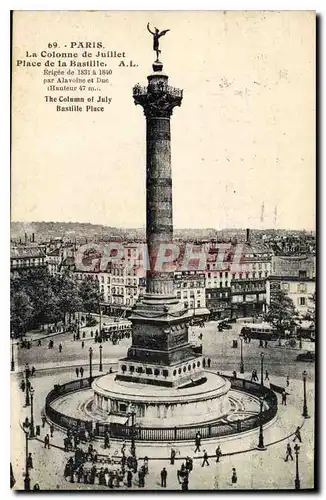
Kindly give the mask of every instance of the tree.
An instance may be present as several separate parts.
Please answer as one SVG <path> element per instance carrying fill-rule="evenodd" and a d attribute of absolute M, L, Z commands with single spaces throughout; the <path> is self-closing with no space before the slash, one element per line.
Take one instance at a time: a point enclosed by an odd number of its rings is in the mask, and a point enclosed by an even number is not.
<path fill-rule="evenodd" d="M 283 290 L 279 289 L 274 292 L 267 313 L 265 313 L 265 320 L 269 323 L 276 328 L 280 335 L 280 339 L 285 336 L 285 331 L 292 329 L 295 325 L 295 319 L 296 312 L 294 304 L 292 300 Z"/>
<path fill-rule="evenodd" d="M 102 301 L 103 297 L 98 284 L 97 280 L 89 279 L 85 279 L 80 283 L 79 288 L 80 297 L 82 301 L 83 306 L 83 310 L 87 312 L 98 312 L 99 308 L 100 301 Z"/>
<path fill-rule="evenodd" d="M 82 301 L 79 295 L 79 288 L 77 283 L 75 279 L 68 274 L 63 274 L 65 275 L 60 276 L 57 284 L 58 298 L 58 307 L 63 317 L 64 323 L 66 323 L 66 315 L 69 314 L 69 323 L 72 314 L 78 311 L 82 308 Z"/>
<path fill-rule="evenodd" d="M 10 313 L 11 329 L 16 335 L 25 333 L 33 317 L 34 309 L 31 301 L 26 291 L 22 289 L 21 291 L 12 290 L 11 294 L 10 309 Z"/>

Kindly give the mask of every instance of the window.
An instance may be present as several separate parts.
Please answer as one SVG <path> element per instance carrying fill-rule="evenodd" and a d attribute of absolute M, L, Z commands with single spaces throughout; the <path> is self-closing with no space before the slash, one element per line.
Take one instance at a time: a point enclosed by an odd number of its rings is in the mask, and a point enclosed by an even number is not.
<path fill-rule="evenodd" d="M 196 364 L 194 362 L 192 366 L 193 368 L 194 370 L 196 368 Z"/>
<path fill-rule="evenodd" d="M 282 286 L 283 291 L 288 292 L 289 290 L 289 284 L 287 283 L 283 283 Z"/>
<path fill-rule="evenodd" d="M 133 365 L 132 365 L 130 367 L 129 365 L 129 370 L 132 374 L 133 373 L 135 369 Z"/>
<path fill-rule="evenodd" d="M 167 377 L 169 374 L 168 370 L 164 369 L 163 370 L 162 372 L 164 377 Z"/>
<path fill-rule="evenodd" d="M 228 286 L 228 282 L 226 281 L 224 285 L 226 289 Z"/>
<path fill-rule="evenodd" d="M 191 365 L 189 363 L 188 367 L 188 371 L 192 370 L 191 369 Z"/>
<path fill-rule="evenodd" d="M 180 373 L 181 375 L 181 371 L 182 371 L 180 367 L 178 370 L 179 375 Z"/>
<path fill-rule="evenodd" d="M 300 297 L 299 300 L 299 305 L 301 306 L 305 306 L 306 304 L 306 298 L 304 297 Z"/>
<path fill-rule="evenodd" d="M 122 372 L 125 372 L 127 368 L 126 365 L 122 365 L 121 368 Z"/>
<path fill-rule="evenodd" d="M 154 373 L 157 377 L 160 373 L 160 370 L 156 368 L 155 370 L 154 368 Z"/>
<path fill-rule="evenodd" d="M 200 308 L 201 304 L 200 300 L 197 300 L 197 308 Z"/>
<path fill-rule="evenodd" d="M 246 279 L 249 279 L 249 273 L 247 271 L 246 275 Z"/>
<path fill-rule="evenodd" d="M 186 366 L 183 367 L 183 372 L 186 372 Z"/>
<path fill-rule="evenodd" d="M 177 291 L 177 298 L 180 299 L 181 297 L 181 292 L 179 291 Z"/>
<path fill-rule="evenodd" d="M 299 272 L 299 278 L 306 278 L 307 276 L 307 271 L 303 270 L 302 270 L 300 271 Z"/>
<path fill-rule="evenodd" d="M 197 363 L 197 367 L 200 367 L 201 364 L 199 360 Z"/>
<path fill-rule="evenodd" d="M 177 372 L 175 369 L 173 372 L 173 376 L 176 376 Z"/>
<path fill-rule="evenodd" d="M 228 272 L 225 272 L 225 278 L 228 278 Z"/>
<path fill-rule="evenodd" d="M 219 282 L 221 283 L 219 285 L 221 289 L 223 286 L 223 282 Z"/>
<path fill-rule="evenodd" d="M 211 278 L 211 273 L 208 273 L 208 278 Z"/>
<path fill-rule="evenodd" d="M 152 375 L 153 371 L 152 372 L 152 368 L 146 368 L 146 374 L 148 375 Z"/>
<path fill-rule="evenodd" d="M 302 283 L 298 284 L 298 292 L 301 293 L 305 293 L 307 292 L 306 285 L 305 283 Z"/>

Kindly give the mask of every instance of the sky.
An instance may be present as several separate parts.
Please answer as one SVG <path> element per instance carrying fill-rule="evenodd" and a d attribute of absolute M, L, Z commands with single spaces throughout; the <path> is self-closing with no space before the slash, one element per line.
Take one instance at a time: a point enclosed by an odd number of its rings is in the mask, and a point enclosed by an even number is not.
<path fill-rule="evenodd" d="M 11 190 L 11 213 L 13 221 L 75 221 L 126 227 L 140 227 L 145 225 L 145 183 L 146 165 L 145 120 L 142 108 L 133 104 L 132 87 L 138 82 L 145 85 L 154 57 L 151 37 L 146 28 L 147 23 L 170 31 L 161 39 L 162 59 L 170 84 L 185 90 L 182 105 L 174 110 L 171 120 L 172 144 L 173 215 L 175 227 L 205 227 L 220 228 L 231 227 L 315 229 L 315 18 L 312 12 L 47 12 L 15 12 L 13 54 L 13 103 Z M 111 85 L 102 84 L 102 95 L 113 97 L 103 113 L 57 113 L 54 104 L 45 103 L 44 68 L 17 67 L 16 59 L 23 59 L 26 51 L 38 53 L 37 61 L 45 62 L 39 55 L 51 42 L 57 42 L 61 52 L 72 41 L 101 41 L 107 50 L 126 52 L 126 62 L 133 61 L 134 67 L 118 67 L 119 60 L 108 60 L 112 69 Z M 57 95 L 81 96 L 80 92 L 56 92 Z"/>

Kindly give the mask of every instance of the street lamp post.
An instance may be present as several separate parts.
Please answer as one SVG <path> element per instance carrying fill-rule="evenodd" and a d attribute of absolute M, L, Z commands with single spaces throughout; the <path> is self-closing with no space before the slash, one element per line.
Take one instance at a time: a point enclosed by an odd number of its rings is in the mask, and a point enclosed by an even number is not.
<path fill-rule="evenodd" d="M 243 338 L 244 337 L 240 336 L 240 357 L 241 355 L 240 364 L 240 374 L 243 374 L 244 372 L 244 368 L 243 351 Z"/>
<path fill-rule="evenodd" d="M 99 350 L 100 354 L 100 358 L 99 371 L 101 372 L 103 371 L 102 358 L 102 346 L 100 343 Z"/>
<path fill-rule="evenodd" d="M 134 405 L 130 404 L 129 403 L 128 414 L 130 417 L 131 415 L 131 455 L 134 457 L 136 457 L 136 451 L 134 434 L 135 420 L 135 409 Z"/>
<path fill-rule="evenodd" d="M 26 364 L 25 367 L 25 377 L 26 381 L 25 388 L 25 406 L 29 406 L 30 404 L 29 391 L 30 393 L 29 384 L 30 384 L 29 381 L 30 370 L 28 364 Z"/>
<path fill-rule="evenodd" d="M 260 421 L 259 440 L 259 442 L 257 448 L 257 449 L 262 451 L 265 450 L 266 450 L 266 448 L 264 444 L 263 425 L 263 410 L 264 398 L 262 395 L 259 400 L 260 402 L 260 413 L 259 417 Z"/>
<path fill-rule="evenodd" d="M 103 338 L 102 340 L 102 324 L 101 311 L 101 307 L 99 304 L 99 333 L 100 341 L 102 342 Z M 102 371 L 101 369 L 100 371 Z"/>
<path fill-rule="evenodd" d="M 33 405 L 34 392 L 35 392 L 32 386 L 30 388 L 30 401 L 31 411 L 30 430 L 30 438 L 34 438 L 35 436 L 34 422 Z"/>
<path fill-rule="evenodd" d="M 25 471 L 24 486 L 24 490 L 26 491 L 30 491 L 30 480 L 28 462 L 28 432 L 24 430 L 25 436 Z"/>
<path fill-rule="evenodd" d="M 263 368 L 264 353 L 262 352 L 260 353 L 261 361 L 261 386 L 264 386 Z"/>
<path fill-rule="evenodd" d="M 303 391 L 304 395 L 303 406 L 303 411 L 302 416 L 307 419 L 308 418 L 309 418 L 307 407 L 307 403 L 306 388 L 307 373 L 305 369 L 302 374 L 303 380 Z"/>
<path fill-rule="evenodd" d="M 89 382 L 91 385 L 93 381 L 92 370 L 92 358 L 93 350 L 91 346 L 89 349 Z"/>
<path fill-rule="evenodd" d="M 15 371 L 14 353 L 14 332 L 12 332 L 11 335 L 11 371 Z"/>
<path fill-rule="evenodd" d="M 295 454 L 296 458 L 296 471 L 295 484 L 295 488 L 296 490 L 300 489 L 300 485 L 299 470 L 299 464 L 298 459 L 300 447 L 297 443 L 294 447 Z"/>

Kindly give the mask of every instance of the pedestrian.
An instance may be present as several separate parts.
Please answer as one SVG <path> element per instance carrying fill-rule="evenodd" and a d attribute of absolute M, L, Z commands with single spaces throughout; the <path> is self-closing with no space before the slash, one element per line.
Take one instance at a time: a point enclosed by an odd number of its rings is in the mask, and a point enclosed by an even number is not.
<path fill-rule="evenodd" d="M 23 378 L 20 385 L 21 390 L 24 392 L 26 387 L 25 381 Z"/>
<path fill-rule="evenodd" d="M 110 440 L 108 431 L 106 431 L 104 437 L 104 449 L 110 448 Z"/>
<path fill-rule="evenodd" d="M 289 387 L 290 383 L 289 375 L 288 377 L 287 375 L 286 382 L 286 386 Z"/>
<path fill-rule="evenodd" d="M 233 372 L 233 378 L 236 379 L 237 378 L 237 374 L 235 370 Z"/>
<path fill-rule="evenodd" d="M 285 461 L 287 462 L 289 457 L 291 457 L 292 462 L 294 459 L 293 460 L 292 449 L 290 443 L 287 444 L 286 452 L 286 456 Z"/>
<path fill-rule="evenodd" d="M 301 444 L 302 442 L 301 434 L 300 429 L 299 425 L 296 429 L 295 434 L 295 438 L 294 436 L 293 442 L 297 441 L 295 440 L 298 439 Z"/>
<path fill-rule="evenodd" d="M 201 440 L 201 436 L 199 432 L 197 432 L 195 439 L 195 443 L 196 447 L 195 450 L 195 454 L 198 450 L 200 453 Z"/>
<path fill-rule="evenodd" d="M 46 416 L 44 415 L 41 416 L 42 424 L 42 428 L 46 427 L 45 426 L 46 420 Z"/>
<path fill-rule="evenodd" d="M 60 342 L 59 347 L 59 353 L 63 352 L 62 351 L 62 345 Z"/>
<path fill-rule="evenodd" d="M 67 476 L 68 478 L 71 472 L 71 466 L 69 462 L 67 462 L 64 469 L 64 476 L 65 480 L 67 480 Z"/>
<path fill-rule="evenodd" d="M 251 378 L 251 382 L 255 380 L 255 372 L 256 371 L 252 370 Z"/>
<path fill-rule="evenodd" d="M 74 332 L 73 337 L 73 341 L 75 341 L 76 340 L 76 336 Z"/>
<path fill-rule="evenodd" d="M 26 460 L 26 464 L 28 469 L 33 469 L 33 462 L 32 455 L 33 454 L 29 453 L 27 458 Z"/>
<path fill-rule="evenodd" d="M 81 347 L 84 348 L 85 342 L 84 344 L 84 340 L 83 342 L 82 340 Z"/>
<path fill-rule="evenodd" d="M 133 475 L 131 471 L 132 470 L 128 470 L 127 475 L 127 486 L 128 488 L 132 487 L 132 481 Z"/>
<path fill-rule="evenodd" d="M 54 425 L 52 423 L 50 426 L 50 437 L 53 438 L 54 429 Z"/>
<path fill-rule="evenodd" d="M 265 380 L 269 380 L 267 381 L 271 380 L 269 378 L 269 373 L 266 369 L 265 374 Z"/>
<path fill-rule="evenodd" d="M 269 341 L 265 340 L 265 348 L 269 347 L 268 346 L 268 342 Z"/>
<path fill-rule="evenodd" d="M 232 484 L 236 484 L 237 482 L 237 476 L 236 469 L 234 468 L 232 468 L 232 473 L 231 482 Z"/>
<path fill-rule="evenodd" d="M 208 455 L 206 450 L 204 450 L 203 461 L 202 466 L 203 468 L 206 463 L 208 467 L 209 466 L 208 457 Z"/>
<path fill-rule="evenodd" d="M 219 460 L 222 454 L 220 446 L 218 444 L 218 447 L 216 449 L 216 462 L 219 462 Z"/>
<path fill-rule="evenodd" d="M 184 477 L 182 484 L 182 491 L 186 491 L 190 488 L 188 488 L 189 482 L 189 477 L 187 473 Z"/>
<path fill-rule="evenodd" d="M 208 368 L 210 368 L 211 364 L 211 360 L 209 357 L 207 361 Z"/>
<path fill-rule="evenodd" d="M 109 372 L 111 375 L 113 372 L 113 371 L 112 367 L 110 367 Z"/>
<path fill-rule="evenodd" d="M 83 377 L 84 370 L 83 367 L 80 367 L 80 373 L 82 379 Z"/>
<path fill-rule="evenodd" d="M 207 359 L 203 358 L 203 368 L 207 367 L 206 366 L 206 360 Z"/>
<path fill-rule="evenodd" d="M 76 367 L 76 373 L 77 379 L 79 376 L 79 369 L 80 368 Z"/>
<path fill-rule="evenodd" d="M 174 448 L 171 448 L 170 459 L 170 464 L 173 465 L 174 465 L 174 464 L 176 453 Z"/>
<path fill-rule="evenodd" d="M 166 487 L 166 484 L 167 472 L 165 467 L 163 467 L 163 469 L 161 471 L 161 487 Z"/>
<path fill-rule="evenodd" d="M 122 455 L 125 454 L 126 443 L 124 439 L 121 447 L 121 453 Z"/>
<path fill-rule="evenodd" d="M 33 366 L 32 365 L 31 372 L 31 376 L 34 376 L 36 371 L 35 367 Z"/>
<path fill-rule="evenodd" d="M 45 438 L 44 439 L 44 448 L 46 448 L 50 449 L 50 441 L 49 434 L 46 434 Z"/>
<path fill-rule="evenodd" d="M 41 340 L 38 340 L 38 344 L 36 345 L 41 346 Z"/>
<path fill-rule="evenodd" d="M 284 388 L 281 395 L 282 397 L 282 405 L 285 405 L 286 407 L 287 403 L 287 394 Z"/>

